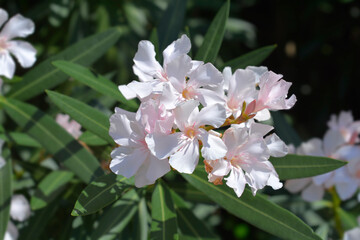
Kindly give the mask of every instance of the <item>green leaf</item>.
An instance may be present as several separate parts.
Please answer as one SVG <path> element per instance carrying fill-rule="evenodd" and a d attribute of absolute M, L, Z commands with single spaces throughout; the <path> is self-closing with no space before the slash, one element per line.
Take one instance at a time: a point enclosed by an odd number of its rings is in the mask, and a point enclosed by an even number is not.
<path fill-rule="evenodd" d="M 339 207 L 337 208 L 336 209 L 337 213 L 340 219 L 344 230 L 347 231 L 352 229 L 358 227 L 357 217 L 355 216 L 351 213 L 342 209 L 343 208 Z"/>
<path fill-rule="evenodd" d="M 171 189 L 183 198 L 188 201 L 206 203 L 213 203 L 213 202 L 206 194 L 201 191 L 200 191 L 187 182 L 182 182 L 172 181 L 168 184 Z"/>
<path fill-rule="evenodd" d="M 263 62 L 275 49 L 278 45 L 270 45 L 255 50 L 241 56 L 235 59 L 229 61 L 223 64 L 223 66 L 219 69 L 222 69 L 227 66 L 231 67 L 234 71 L 239 68 L 243 69 L 247 67 L 248 66 L 257 66 Z"/>
<path fill-rule="evenodd" d="M 50 90 L 46 90 L 46 92 L 52 101 L 63 111 L 68 114 L 85 128 L 91 131 L 109 143 L 114 144 L 113 139 L 109 135 L 109 118 L 104 114 L 98 110 L 82 102 L 75 99 L 59 93 Z"/>
<path fill-rule="evenodd" d="M 279 158 L 270 157 L 270 160 L 279 176 L 280 179 L 284 180 L 289 179 L 310 177 L 322 174 L 329 172 L 346 165 L 347 162 L 325 157 L 310 156 L 289 154 L 283 157 Z"/>
<path fill-rule="evenodd" d="M 162 181 L 158 181 L 158 182 L 152 195 L 152 219 L 151 228 L 150 239 L 154 239 L 159 240 L 157 239 L 165 240 L 174 239 L 177 235 L 177 228 L 176 213 L 174 207 L 173 201 L 169 190 Z"/>
<path fill-rule="evenodd" d="M 157 28 L 158 30 L 159 48 L 161 52 L 173 41 L 178 37 L 178 35 L 182 28 L 185 15 L 186 7 L 186 0 L 172 0 L 169 4 L 162 17 Z"/>
<path fill-rule="evenodd" d="M 274 126 L 276 134 L 286 143 L 288 144 L 292 143 L 296 146 L 298 146 L 302 143 L 301 139 L 298 134 L 286 119 L 283 113 L 278 111 L 277 112 L 271 111 L 271 115 L 274 121 Z"/>
<path fill-rule="evenodd" d="M 219 239 L 219 237 L 214 234 L 202 221 L 197 218 L 189 208 L 188 204 L 177 194 L 173 191 L 171 191 L 171 195 L 173 200 L 175 204 L 177 219 L 178 226 L 180 230 L 181 234 L 181 239 L 195 239 L 202 240 Z"/>
<path fill-rule="evenodd" d="M 206 34 L 202 45 L 199 49 L 196 55 L 195 59 L 201 61 L 214 63 L 220 49 L 223 39 L 225 31 L 225 26 L 229 15 L 230 5 L 230 1 L 228 0 L 221 8 L 215 17 L 210 26 Z"/>
<path fill-rule="evenodd" d="M 90 146 L 101 146 L 109 144 L 101 138 L 96 135 L 93 133 L 89 131 L 86 131 L 79 137 L 79 141 L 81 141 L 85 143 Z"/>
<path fill-rule="evenodd" d="M 154 45 L 156 55 L 155 55 L 157 60 L 159 61 L 160 59 L 159 60 L 160 54 L 159 49 L 159 45 L 158 32 L 156 28 L 152 28 L 154 29 L 151 32 L 151 34 L 149 38 L 150 42 Z"/>
<path fill-rule="evenodd" d="M 81 193 L 76 202 L 73 210 L 71 214 L 73 216 L 81 216 L 88 215 L 94 213 L 110 204 L 120 198 L 128 188 L 132 187 L 133 183 L 133 178 L 129 179 L 120 175 L 116 175 L 112 173 L 105 175 L 100 177 L 91 182 Z"/>
<path fill-rule="evenodd" d="M 51 202 L 63 191 L 66 184 L 72 179 L 74 175 L 72 172 L 66 171 L 53 171 L 48 174 L 39 184 L 37 189 L 36 189 L 34 194 L 31 199 L 31 206 L 32 210 L 36 210 L 45 207 Z"/>
<path fill-rule="evenodd" d="M 14 84 L 11 90 L 7 95 L 9 97 L 16 98 L 20 100 L 27 100 L 41 93 L 46 89 L 50 89 L 58 85 L 67 79 L 67 75 L 60 72 L 60 70 L 52 66 L 51 63 L 56 60 L 64 60 L 83 65 L 88 66 L 95 62 L 99 58 L 112 46 L 116 43 L 122 33 L 119 28 L 113 28 L 104 32 L 96 34 L 82 40 L 71 46 L 62 52 L 44 61 L 25 74 L 22 81 L 16 84 Z"/>
<path fill-rule="evenodd" d="M 5 165 L 2 167 L 0 167 L 0 239 L 3 239 L 4 236 L 6 231 L 8 222 L 10 218 L 10 208 L 12 193 L 12 162 L 10 156 L 10 151 L 5 148 L 1 151 L 3 152 L 2 157 L 0 153 L 0 159 L 1 157 L 5 161 Z"/>
<path fill-rule="evenodd" d="M 119 200 L 108 209 L 104 213 L 99 220 L 98 226 L 93 232 L 90 239 L 97 240 L 108 240 L 115 239 L 120 232 L 126 227 L 135 214 L 138 208 L 139 202 L 139 197 L 137 192 L 133 189 L 129 191 Z"/>
<path fill-rule="evenodd" d="M 232 189 L 226 185 L 215 185 L 207 181 L 207 173 L 203 169 L 197 168 L 193 174 L 181 174 L 185 179 L 195 187 L 207 194 L 210 198 L 232 214 L 244 220 L 258 228 L 284 239 L 301 240 L 320 239 L 313 231 L 313 230 L 297 217 L 287 210 L 269 201 L 259 194 L 253 196 L 250 190 L 246 189 L 240 198 L 237 197 Z"/>
<path fill-rule="evenodd" d="M 18 145 L 22 146 L 40 148 L 41 146 L 41 144 L 34 139 L 28 135 L 24 133 L 16 132 L 8 132 L 10 133 L 6 133 L 0 134 L 0 139 L 2 139 L 8 142 L 13 142 Z"/>
<path fill-rule="evenodd" d="M 5 99 L 4 97 L 0 97 L 0 103 L 2 103 L 7 114 L 20 126 L 24 129 L 24 131 L 38 141 L 49 153 L 53 154 L 53 158 L 63 164 L 75 173 L 79 178 L 85 182 L 90 182 L 91 179 L 103 175 L 103 171 L 100 166 L 96 158 L 84 148 L 69 134 L 61 127 L 49 116 L 44 113 L 34 106 L 14 99 Z"/>
<path fill-rule="evenodd" d="M 109 80 L 102 76 L 97 74 L 82 66 L 68 61 L 64 61 L 58 60 L 60 61 L 54 61 L 52 64 L 62 71 L 73 78 L 88 86 L 94 90 L 106 96 L 109 96 L 117 100 L 124 105 L 127 110 L 136 111 L 139 105 L 133 100 L 130 101 L 125 99 L 118 89 L 118 86 Z"/>
<path fill-rule="evenodd" d="M 149 225 L 150 221 L 150 216 L 147 210 L 146 202 L 146 198 L 142 198 L 139 203 L 138 211 L 134 218 L 134 229 L 135 227 L 134 234 L 134 239 L 144 240 L 148 240 Z"/>

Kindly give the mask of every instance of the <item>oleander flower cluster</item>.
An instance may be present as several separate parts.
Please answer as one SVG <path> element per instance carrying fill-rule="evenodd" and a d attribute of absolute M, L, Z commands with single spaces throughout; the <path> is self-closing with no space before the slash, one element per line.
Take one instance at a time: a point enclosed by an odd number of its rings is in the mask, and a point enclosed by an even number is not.
<path fill-rule="evenodd" d="M 354 121 L 354 119 L 351 112 L 342 111 L 338 116 L 332 115 L 328 123 L 329 128 L 322 139 L 315 138 L 303 143 L 296 149 L 292 147 L 297 154 L 317 156 L 323 156 L 348 162 L 348 164 L 331 172 L 326 173 L 315 177 L 299 179 L 288 180 L 285 185 L 286 189 L 293 193 L 301 192 L 302 198 L 307 201 L 312 201 L 321 200 L 323 197 L 326 189 L 335 188 L 341 200 L 346 200 L 352 197 L 357 191 L 360 186 L 360 144 L 359 146 L 360 121 Z"/>
<path fill-rule="evenodd" d="M 163 62 L 162 66 L 155 58 L 155 48 L 150 41 L 140 41 L 134 60 L 133 72 L 140 78 L 118 88 L 126 99 L 138 98 L 141 103 L 136 113 L 126 111 L 118 107 L 110 118 L 109 134 L 119 146 L 111 152 L 112 160 L 109 167 L 114 173 L 129 177 L 135 176 L 135 186 L 140 187 L 153 183 L 172 169 L 181 173 L 192 174 L 197 166 L 202 156 L 209 181 L 215 184 L 222 184 L 224 180 L 229 187 L 233 188 L 236 194 L 240 197 L 247 183 L 255 196 L 258 189 L 269 186 L 276 190 L 282 187 L 279 177 L 269 159 L 270 155 L 278 158 L 287 154 L 287 145 L 275 134 L 270 134 L 274 127 L 256 122 L 270 119 L 269 110 L 291 109 L 296 101 L 296 96 L 286 97 L 291 84 L 282 79 L 282 75 L 270 71 L 265 67 L 250 67 L 233 71 L 227 66 L 222 73 L 212 64 L 192 59 L 187 55 L 191 47 L 190 39 L 185 34 L 167 47 L 163 52 Z"/>

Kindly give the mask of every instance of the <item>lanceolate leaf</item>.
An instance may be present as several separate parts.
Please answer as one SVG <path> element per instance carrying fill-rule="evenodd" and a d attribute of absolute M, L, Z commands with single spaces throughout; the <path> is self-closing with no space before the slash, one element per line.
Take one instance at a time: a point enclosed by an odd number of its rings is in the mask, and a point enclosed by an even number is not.
<path fill-rule="evenodd" d="M 177 226 L 176 215 L 172 198 L 169 190 L 160 180 L 156 186 L 154 191 L 152 195 L 152 219 L 151 228 L 150 239 L 163 240 L 174 239 L 177 235 Z"/>
<path fill-rule="evenodd" d="M 224 65 L 220 68 L 222 69 L 227 66 L 231 67 L 234 71 L 239 68 L 245 69 L 248 66 L 257 66 L 263 62 L 275 49 L 278 45 L 269 45 L 271 46 L 266 46 L 255 50 L 241 56 L 235 59 L 229 61 L 223 64 Z"/>
<path fill-rule="evenodd" d="M 0 103 L 2 103 L 7 114 L 31 136 L 41 144 L 49 153 L 53 154 L 53 158 L 62 163 L 76 174 L 79 178 L 85 182 L 90 182 L 91 179 L 103 175 L 103 172 L 96 158 L 80 145 L 77 140 L 76 140 L 54 121 L 52 118 L 41 111 L 34 106 L 12 99 L 0 98 Z"/>
<path fill-rule="evenodd" d="M 89 131 L 85 131 L 79 138 L 79 141 L 81 141 L 85 143 L 90 146 L 101 146 L 109 144 L 104 140 L 93 133 Z"/>
<path fill-rule="evenodd" d="M 72 172 L 66 171 L 54 171 L 50 173 L 39 183 L 38 187 L 35 192 L 31 199 L 31 206 L 32 210 L 36 210 L 44 207 L 52 201 L 60 194 L 62 190 L 64 190 L 65 185 L 72 179 L 74 175 Z"/>
<path fill-rule="evenodd" d="M 240 199 L 235 195 L 234 191 L 226 185 L 215 185 L 207 181 L 207 173 L 203 169 L 197 168 L 193 174 L 182 174 L 183 177 L 194 186 L 208 195 L 213 200 L 225 209 L 230 213 L 248 222 L 256 227 L 268 232 L 283 239 L 301 240 L 320 239 L 313 231 L 313 230 L 292 213 L 269 201 L 259 194 L 254 197 L 250 190 L 246 189 Z"/>
<path fill-rule="evenodd" d="M 41 93 L 46 89 L 50 89 L 58 85 L 67 79 L 67 75 L 63 73 L 58 69 L 51 65 L 52 62 L 56 60 L 66 60 L 74 63 L 78 63 L 85 66 L 89 66 L 105 53 L 110 47 L 114 45 L 121 35 L 121 32 L 119 28 L 113 28 L 106 31 L 89 37 L 76 43 L 57 55 L 46 60 L 35 67 L 24 76 L 22 81 L 14 85 L 8 95 L 8 97 L 16 98 L 20 100 L 26 100 Z"/>
<path fill-rule="evenodd" d="M 171 191 L 172 198 L 175 204 L 178 226 L 181 232 L 181 238 L 202 240 L 219 239 L 219 237 L 214 234 L 204 223 L 197 218 L 189 208 L 186 202 L 177 194 L 173 191 Z"/>
<path fill-rule="evenodd" d="M 133 220 L 135 227 L 134 234 L 134 239 L 143 240 L 148 240 L 149 225 L 151 217 L 150 216 L 148 212 L 146 202 L 146 198 L 143 197 L 140 201 L 138 207 L 138 211 Z"/>
<path fill-rule="evenodd" d="M 4 158 L 5 164 L 1 169 L 0 167 L 0 239 L 3 239 L 4 235 L 6 231 L 10 213 L 10 208 L 12 192 L 12 164 L 10 156 L 10 151 L 4 147 L 2 157 L 0 154 L 0 158 Z"/>
<path fill-rule="evenodd" d="M 178 37 L 178 35 L 182 28 L 185 14 L 186 6 L 186 0 L 171 0 L 160 21 L 157 30 L 158 28 L 159 49 L 161 53 L 166 47 L 168 45 Z"/>
<path fill-rule="evenodd" d="M 78 199 L 71 214 L 71 215 L 76 216 L 82 216 L 90 214 L 96 212 L 110 204 L 120 198 L 125 192 L 128 189 L 133 186 L 133 178 L 128 179 L 122 176 L 111 173 L 106 175 L 105 175 L 98 178 L 93 181 L 83 190 Z"/>
<path fill-rule="evenodd" d="M 139 204 L 139 198 L 138 194 L 134 188 L 125 194 L 125 195 L 109 208 L 105 212 L 99 220 L 98 226 L 93 232 L 91 236 L 91 240 L 107 240 L 116 239 L 118 234 L 124 229 L 135 214 Z"/>
<path fill-rule="evenodd" d="M 274 121 L 274 125 L 276 133 L 285 143 L 290 144 L 295 144 L 293 145 L 298 146 L 302 143 L 301 139 L 298 134 L 294 129 L 288 122 L 282 112 L 278 111 L 274 112 L 275 111 L 271 112 L 271 115 Z"/>
<path fill-rule="evenodd" d="M 202 45 L 199 49 L 196 55 L 195 59 L 201 61 L 214 63 L 220 49 L 225 31 L 225 26 L 229 15 L 230 5 L 230 1 L 228 0 L 221 8 L 215 17 L 210 26 L 206 34 Z"/>
<path fill-rule="evenodd" d="M 41 147 L 41 144 L 40 144 L 34 139 L 28 135 L 24 133 L 16 132 L 11 132 L 7 133 L 4 133 L 0 134 L 0 139 L 2 139 L 8 142 L 13 142 L 18 145 L 30 147 L 34 147 L 38 148 Z"/>
<path fill-rule="evenodd" d="M 124 105 L 125 109 L 134 111 L 138 109 L 138 104 L 134 100 L 130 101 L 126 100 L 122 95 L 118 89 L 118 86 L 109 80 L 102 76 L 96 74 L 92 72 L 86 68 L 78 64 L 72 62 L 59 60 L 54 62 L 52 64 L 65 73 L 96 91 L 104 95 L 109 96 L 117 100 Z"/>
<path fill-rule="evenodd" d="M 289 154 L 284 157 L 279 158 L 275 158 L 271 157 L 270 160 L 275 168 L 279 176 L 279 178 L 283 180 L 288 179 L 301 178 L 310 177 L 322 174 L 329 172 L 346 165 L 346 162 L 338 160 L 325 157 L 321 157 L 300 155 Z"/>
<path fill-rule="evenodd" d="M 113 139 L 109 135 L 109 118 L 104 114 L 98 110 L 93 108 L 86 104 L 73 98 L 67 96 L 53 91 L 47 91 L 47 93 L 51 100 L 63 111 L 68 114 L 85 128 L 91 131 L 99 136 L 110 144 L 114 144 Z"/>

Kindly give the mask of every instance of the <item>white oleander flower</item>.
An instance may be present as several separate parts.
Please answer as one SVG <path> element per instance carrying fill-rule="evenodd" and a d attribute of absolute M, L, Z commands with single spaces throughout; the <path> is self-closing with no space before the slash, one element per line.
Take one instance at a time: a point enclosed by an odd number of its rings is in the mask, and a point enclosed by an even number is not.
<path fill-rule="evenodd" d="M 17 14 L 8 21 L 8 14 L 5 10 L 0 8 L 0 28 L 3 26 L 2 30 L 0 32 L 0 75 L 4 76 L 10 79 L 13 78 L 15 70 L 15 63 L 11 56 L 12 54 L 16 58 L 22 67 L 27 68 L 31 67 L 35 63 L 36 59 L 36 50 L 30 43 L 20 40 L 14 40 L 14 38 L 22 38 L 26 37 L 34 32 L 35 26 L 32 20 L 26 18 L 19 14 Z M 7 22 L 4 26 L 4 24 L 7 20 Z"/>

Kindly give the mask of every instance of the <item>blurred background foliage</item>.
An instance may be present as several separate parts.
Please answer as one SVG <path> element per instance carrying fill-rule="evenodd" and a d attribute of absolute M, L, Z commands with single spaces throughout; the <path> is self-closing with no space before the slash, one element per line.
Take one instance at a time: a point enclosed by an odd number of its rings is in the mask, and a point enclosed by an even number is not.
<path fill-rule="evenodd" d="M 232 0 L 231 4 L 230 17 L 227 23 L 224 40 L 216 63 L 219 67 L 225 62 L 257 48 L 272 44 L 277 44 L 277 48 L 263 64 L 273 71 L 284 75 L 284 79 L 294 83 L 290 91 L 296 94 L 298 102 L 286 115 L 304 141 L 312 137 L 322 137 L 327 127 L 326 124 L 331 114 L 338 113 L 342 110 L 352 110 L 356 120 L 360 118 L 359 100 L 360 90 L 358 82 L 360 78 L 359 58 L 360 54 L 360 1 L 344 0 L 305 0 L 301 1 L 271 0 L 266 1 L 252 0 Z M 120 26 L 122 34 L 116 46 L 112 47 L 109 52 L 93 65 L 93 69 L 111 79 L 118 84 L 123 84 L 136 79 L 132 71 L 133 59 L 139 40 L 148 39 L 153 28 L 157 26 L 168 3 L 166 0 L 63 0 L 0 0 L 0 7 L 6 9 L 10 16 L 19 13 L 33 20 L 36 25 L 36 32 L 27 39 L 39 50 L 37 64 L 83 38 L 108 29 L 113 26 Z M 215 226 L 218 233 L 226 239 L 277 239 L 230 215 L 224 211 L 205 203 L 193 206 L 195 213 L 202 219 L 206 219 L 209 224 Z M 185 25 L 193 45 L 192 51 L 196 52 L 212 19 L 224 1 L 220 0 L 188 0 L 185 21 Z M 68 81 L 57 87 L 57 91 L 72 96 L 97 108 L 108 114 L 118 104 L 105 96 L 101 96 L 75 81 Z M 298 214 L 312 226 L 321 227 L 326 230 L 325 221 L 315 214 L 322 209 L 321 205 L 307 204 L 295 197 L 290 202 L 284 189 L 272 197 L 274 201 Z M 86 225 L 95 215 L 69 221 L 69 206 L 75 202 L 74 195 L 70 195 L 67 203 L 60 204 L 60 210 L 55 210 L 57 218 L 49 221 L 49 229 L 43 235 L 44 239 L 68 236 L 58 231 L 71 231 L 71 224 Z M 58 111 L 44 93 L 30 100 L 31 103 L 54 115 Z M 108 164 L 111 147 L 106 151 L 99 151 L 96 156 Z M 50 169 L 39 167 L 36 182 L 40 180 Z M 25 181 L 19 181 L 14 189 L 20 190 L 30 184 Z M 28 158 L 26 150 L 18 153 L 20 159 Z M 77 184 L 70 191 L 80 192 L 83 186 Z M 17 68 L 17 75 L 22 76 L 27 70 Z M 32 160 L 44 152 L 31 152 Z M 17 179 L 26 179 L 19 170 Z M 26 169 L 32 167 L 23 163 L 22 167 Z M 125 229 L 124 236 L 133 229 Z M 56 225 L 63 220 L 61 228 Z M 349 202 L 349 208 L 354 206 Z M 78 231 L 80 240 L 81 230 Z M 291 206 L 286 204 L 292 202 Z"/>

